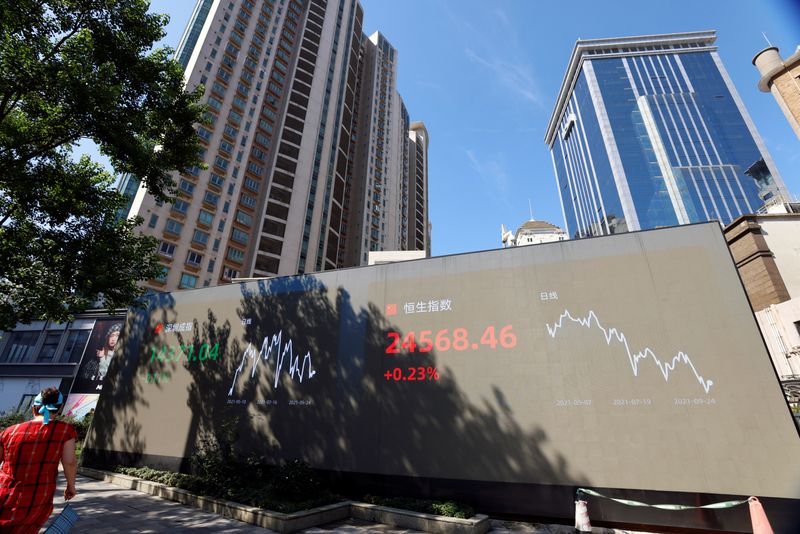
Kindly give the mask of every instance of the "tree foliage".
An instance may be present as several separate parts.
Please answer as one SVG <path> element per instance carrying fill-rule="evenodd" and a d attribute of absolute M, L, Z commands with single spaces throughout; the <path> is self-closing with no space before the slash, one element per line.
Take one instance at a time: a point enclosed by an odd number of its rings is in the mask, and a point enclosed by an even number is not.
<path fill-rule="evenodd" d="M 143 293 L 137 282 L 156 276 L 160 271 L 153 238 L 143 237 L 134 229 L 142 220 L 120 220 L 116 214 L 125 204 L 125 198 L 113 188 L 113 175 L 87 157 L 75 158 L 72 149 L 82 140 L 90 138 L 109 159 L 116 173 L 129 173 L 140 179 L 157 199 L 167 202 L 176 191 L 169 171 L 184 171 L 200 163 L 194 124 L 201 120 L 200 90 L 185 91 L 182 69 L 168 48 L 152 48 L 163 36 L 168 17 L 148 12 L 148 0 L 0 0 L 0 329 L 11 329 L 15 323 L 39 319 L 66 320 L 97 302 L 110 309 L 128 306 Z"/>

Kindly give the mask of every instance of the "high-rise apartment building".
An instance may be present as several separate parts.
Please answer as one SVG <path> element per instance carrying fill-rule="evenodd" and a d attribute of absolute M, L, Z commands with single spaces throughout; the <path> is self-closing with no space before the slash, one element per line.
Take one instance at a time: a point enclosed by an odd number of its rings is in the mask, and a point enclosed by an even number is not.
<path fill-rule="evenodd" d="M 717 52 L 715 31 L 576 41 L 544 141 L 549 145 L 568 233 L 574 238 L 714 220 L 727 224 L 740 215 L 757 211 L 768 199 L 788 192 Z"/>
<path fill-rule="evenodd" d="M 161 239 L 159 252 L 165 266 L 163 277 L 148 284 L 159 290 L 215 285 L 236 278 L 294 274 L 367 264 L 368 251 L 429 248 L 429 237 L 414 243 L 403 237 L 416 222 L 406 215 L 416 180 L 406 159 L 414 132 L 397 89 L 397 52 L 379 32 L 368 38 L 362 31 L 363 10 L 357 0 L 198 0 L 177 52 L 189 89 L 204 84 L 210 124 L 196 128 L 202 144 L 201 157 L 209 168 L 174 176 L 181 192 L 175 203 L 160 205 L 140 187 L 130 211 L 145 218 L 145 232 Z M 427 191 L 423 190 L 423 224 L 427 224 Z M 427 189 L 427 165 L 423 165 L 423 187 Z"/>
<path fill-rule="evenodd" d="M 782 110 L 798 138 L 800 138 L 800 45 L 796 52 L 785 60 L 781 59 L 779 48 L 770 46 L 757 54 L 752 61 L 762 76 L 757 86 L 763 92 L 771 92 Z"/>

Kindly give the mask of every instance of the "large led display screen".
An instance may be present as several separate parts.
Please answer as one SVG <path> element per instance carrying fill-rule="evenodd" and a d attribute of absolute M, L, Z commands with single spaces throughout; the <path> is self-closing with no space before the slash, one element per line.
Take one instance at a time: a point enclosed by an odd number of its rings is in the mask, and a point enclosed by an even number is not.
<path fill-rule="evenodd" d="M 173 293 L 154 297 L 148 309 L 130 313 L 121 342 L 123 355 L 112 362 L 87 445 L 88 451 L 131 453 L 130 458 L 170 460 L 189 458 L 204 435 L 235 424 L 238 451 L 274 462 L 299 457 L 315 467 L 343 472 L 464 480 L 798 498 L 800 494 L 800 440 L 718 224 L 708 224 L 429 259 Z"/>

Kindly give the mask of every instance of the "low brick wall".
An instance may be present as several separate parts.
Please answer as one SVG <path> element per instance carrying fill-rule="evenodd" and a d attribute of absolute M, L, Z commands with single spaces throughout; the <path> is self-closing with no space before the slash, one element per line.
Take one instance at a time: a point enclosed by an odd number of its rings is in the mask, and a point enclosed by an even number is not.
<path fill-rule="evenodd" d="M 195 495 L 185 490 L 176 488 L 126 475 L 84 467 L 79 467 L 79 473 L 87 477 L 108 482 L 121 487 L 138 491 L 218 514 L 222 516 L 283 533 L 290 533 L 353 517 L 357 519 L 439 534 L 485 534 L 489 529 L 489 518 L 485 515 L 477 515 L 469 519 L 463 519 L 427 514 L 363 503 L 348 501 L 288 514 L 270 511 L 225 500 Z"/>

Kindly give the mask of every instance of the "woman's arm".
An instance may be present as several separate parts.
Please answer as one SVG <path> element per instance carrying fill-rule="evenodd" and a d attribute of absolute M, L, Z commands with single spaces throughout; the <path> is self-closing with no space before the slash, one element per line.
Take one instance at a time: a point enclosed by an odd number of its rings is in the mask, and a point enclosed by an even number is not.
<path fill-rule="evenodd" d="M 75 486 L 77 471 L 77 461 L 75 451 L 76 439 L 70 439 L 64 443 L 62 452 L 61 461 L 64 471 L 65 477 L 67 481 L 67 486 L 64 492 L 64 496 L 65 500 L 69 500 L 75 496 L 77 492 Z"/>

